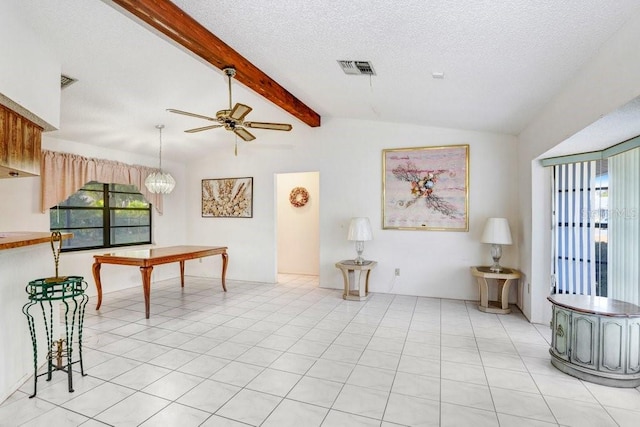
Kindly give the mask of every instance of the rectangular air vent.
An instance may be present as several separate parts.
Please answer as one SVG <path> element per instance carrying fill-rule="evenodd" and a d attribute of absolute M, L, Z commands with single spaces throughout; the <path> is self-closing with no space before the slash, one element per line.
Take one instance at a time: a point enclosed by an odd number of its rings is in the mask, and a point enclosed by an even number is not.
<path fill-rule="evenodd" d="M 363 61 L 341 60 L 337 61 L 345 73 L 349 75 L 376 75 L 372 65 L 369 61 Z"/>
<path fill-rule="evenodd" d="M 71 77 L 65 75 L 61 75 L 61 89 L 63 89 L 76 82 L 78 80 Z"/>

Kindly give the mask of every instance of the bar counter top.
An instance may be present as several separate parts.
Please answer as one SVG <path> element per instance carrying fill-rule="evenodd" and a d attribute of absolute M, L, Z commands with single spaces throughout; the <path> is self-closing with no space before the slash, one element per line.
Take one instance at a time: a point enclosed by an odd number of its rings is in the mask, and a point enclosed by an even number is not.
<path fill-rule="evenodd" d="M 14 232 L 0 232 L 0 250 L 10 249 L 44 243 L 49 243 L 51 240 L 51 232 L 40 232 L 18 231 Z M 71 237 L 72 233 L 66 233 L 62 235 L 63 240 Z"/>

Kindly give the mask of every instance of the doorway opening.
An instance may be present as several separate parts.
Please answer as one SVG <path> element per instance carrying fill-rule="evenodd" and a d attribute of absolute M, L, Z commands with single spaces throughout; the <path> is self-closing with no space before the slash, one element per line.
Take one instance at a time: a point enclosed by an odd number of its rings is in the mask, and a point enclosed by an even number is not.
<path fill-rule="evenodd" d="M 303 172 L 299 173 L 286 173 L 276 174 L 277 244 L 277 271 L 278 283 L 286 283 L 293 280 L 318 285 L 320 249 L 319 214 L 319 172 Z"/>

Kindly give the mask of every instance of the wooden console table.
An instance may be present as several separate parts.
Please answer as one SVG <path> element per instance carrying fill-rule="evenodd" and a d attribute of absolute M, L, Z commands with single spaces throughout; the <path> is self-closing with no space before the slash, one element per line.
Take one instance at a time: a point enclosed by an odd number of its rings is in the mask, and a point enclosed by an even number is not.
<path fill-rule="evenodd" d="M 175 246 L 169 247 L 127 251 L 98 255 L 94 255 L 93 273 L 98 295 L 96 310 L 100 308 L 102 300 L 102 287 L 100 277 L 101 264 L 110 264 L 140 266 L 145 303 L 145 314 L 148 320 L 150 313 L 150 293 L 152 269 L 156 265 L 179 262 L 180 266 L 181 286 L 184 287 L 184 264 L 186 260 L 195 259 L 209 256 L 222 255 L 222 288 L 226 292 L 225 279 L 228 261 L 227 247 L 191 246 Z"/>
<path fill-rule="evenodd" d="M 471 272 L 472 276 L 476 277 L 480 290 L 480 302 L 478 308 L 480 311 L 499 314 L 507 314 L 511 312 L 508 304 L 510 283 L 514 279 L 520 279 L 521 273 L 517 270 L 508 268 L 504 268 L 499 272 L 492 272 L 489 267 L 471 267 Z M 498 301 L 489 301 L 488 292 L 488 283 L 487 279 L 495 279 L 498 286 Z"/>

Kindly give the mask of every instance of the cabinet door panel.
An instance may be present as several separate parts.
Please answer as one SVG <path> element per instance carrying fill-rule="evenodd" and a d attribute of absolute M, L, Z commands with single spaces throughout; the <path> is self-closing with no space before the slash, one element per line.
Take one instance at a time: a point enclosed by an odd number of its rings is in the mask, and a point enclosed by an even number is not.
<path fill-rule="evenodd" d="M 552 327 L 553 327 L 552 340 L 552 347 L 556 355 L 566 360 L 569 360 L 569 353 L 568 348 L 570 332 L 569 330 L 570 320 L 570 312 L 566 310 L 553 306 L 553 317 L 554 321 Z"/>
<path fill-rule="evenodd" d="M 628 329 L 628 344 L 626 373 L 636 373 L 640 372 L 640 319 L 634 318 L 629 320 Z"/>
<path fill-rule="evenodd" d="M 601 364 L 600 369 L 603 371 L 618 372 L 622 372 L 624 367 L 624 359 L 623 361 L 624 349 L 625 327 L 626 320 L 622 319 L 621 320 L 608 318 L 602 318 L 601 321 Z"/>
<path fill-rule="evenodd" d="M 571 361 L 582 366 L 597 369 L 597 363 L 598 333 L 598 317 L 594 316 L 590 316 L 573 313 L 572 324 Z"/>

